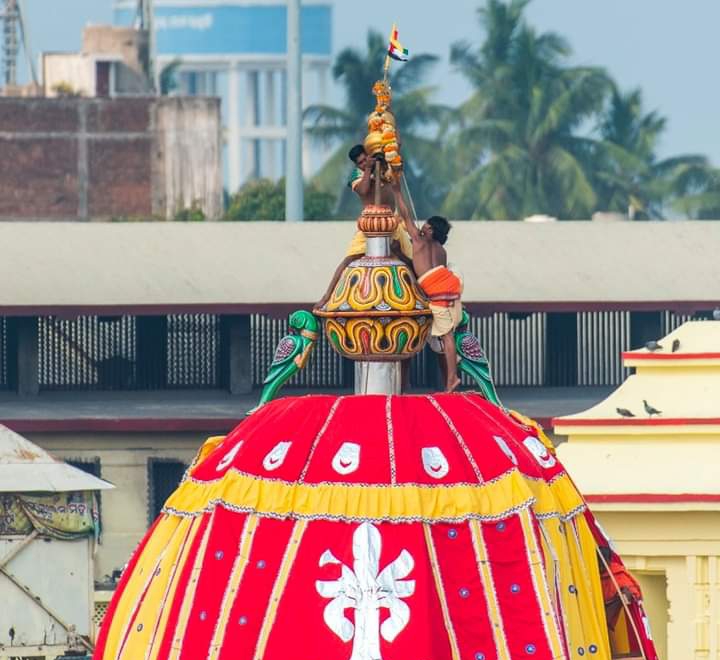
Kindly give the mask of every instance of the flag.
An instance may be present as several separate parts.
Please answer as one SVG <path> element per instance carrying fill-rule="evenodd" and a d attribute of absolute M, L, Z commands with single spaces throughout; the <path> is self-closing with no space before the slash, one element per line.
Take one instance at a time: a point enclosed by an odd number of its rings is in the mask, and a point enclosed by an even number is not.
<path fill-rule="evenodd" d="M 395 25 L 393 26 L 388 49 L 388 55 L 393 59 L 400 61 L 407 61 L 409 58 L 409 54 L 408 49 L 403 47 L 398 38 L 398 31 Z"/>

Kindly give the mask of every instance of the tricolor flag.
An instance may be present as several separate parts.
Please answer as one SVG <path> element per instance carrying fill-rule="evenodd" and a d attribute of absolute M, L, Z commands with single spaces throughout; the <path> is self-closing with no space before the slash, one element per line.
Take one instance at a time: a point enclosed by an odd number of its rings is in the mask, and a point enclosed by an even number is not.
<path fill-rule="evenodd" d="M 409 57 L 408 49 L 404 48 L 403 45 L 399 42 L 398 35 L 398 31 L 396 26 L 393 26 L 388 49 L 388 55 L 395 60 L 400 61 L 407 61 Z"/>

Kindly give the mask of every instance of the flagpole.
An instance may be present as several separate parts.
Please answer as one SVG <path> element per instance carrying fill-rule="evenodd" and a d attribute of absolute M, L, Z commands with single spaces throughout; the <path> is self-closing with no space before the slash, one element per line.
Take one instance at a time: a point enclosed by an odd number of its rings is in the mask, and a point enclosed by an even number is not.
<path fill-rule="evenodd" d="M 388 51 L 386 54 L 384 65 L 384 82 L 386 83 L 388 82 L 390 65 L 391 63 L 391 58 L 389 52 L 389 45 L 395 33 L 396 29 L 396 25 L 394 22 L 391 31 L 390 39 L 388 41 Z"/>

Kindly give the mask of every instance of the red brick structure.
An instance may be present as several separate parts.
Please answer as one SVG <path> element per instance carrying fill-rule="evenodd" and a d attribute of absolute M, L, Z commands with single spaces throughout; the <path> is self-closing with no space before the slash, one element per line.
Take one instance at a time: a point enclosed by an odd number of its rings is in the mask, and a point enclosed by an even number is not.
<path fill-rule="evenodd" d="M 198 203 L 211 219 L 221 213 L 222 190 L 219 98 L 125 98 L 106 99 L 0 98 L 0 219 L 86 219 L 170 217 L 178 210 Z"/>

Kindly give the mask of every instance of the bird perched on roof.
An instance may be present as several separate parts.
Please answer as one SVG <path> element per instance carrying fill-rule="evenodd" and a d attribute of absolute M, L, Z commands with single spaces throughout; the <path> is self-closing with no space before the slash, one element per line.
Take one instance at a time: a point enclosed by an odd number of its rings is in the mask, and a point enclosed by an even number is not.
<path fill-rule="evenodd" d="M 629 410 L 625 408 L 621 408 L 617 407 L 616 411 L 620 416 L 629 418 L 631 417 L 635 417 L 635 414 L 633 413 Z"/>
<path fill-rule="evenodd" d="M 650 340 L 652 341 L 648 341 L 645 345 L 646 349 L 651 352 L 662 349 L 663 347 L 661 344 L 654 340 Z"/>
<path fill-rule="evenodd" d="M 296 373 L 305 366 L 313 347 L 319 336 L 319 323 L 312 313 L 304 310 L 299 310 L 290 315 L 289 321 L 290 329 L 289 334 L 283 337 L 277 345 L 273 359 L 263 384 L 263 389 L 258 406 L 259 407 L 275 398 L 280 388 Z"/>
<path fill-rule="evenodd" d="M 455 333 L 455 343 L 458 356 L 458 369 L 468 375 L 476 381 L 482 395 L 489 401 L 502 408 L 502 406 L 493 381 L 491 370 L 488 360 L 477 337 L 468 331 L 470 317 L 467 311 L 463 308 L 461 321 Z"/>
<path fill-rule="evenodd" d="M 678 351 L 680 347 L 680 340 L 676 338 L 673 341 L 671 350 L 673 353 Z"/>
<path fill-rule="evenodd" d="M 643 400 L 644 408 L 647 414 L 651 417 L 654 415 L 658 415 L 662 414 L 661 411 L 655 408 L 651 405 L 645 400 Z"/>

